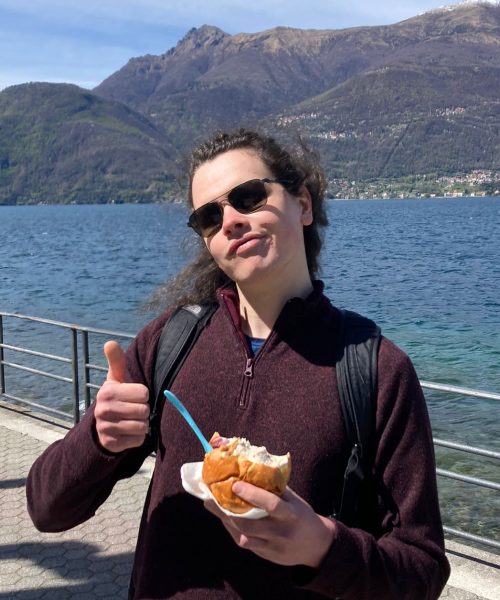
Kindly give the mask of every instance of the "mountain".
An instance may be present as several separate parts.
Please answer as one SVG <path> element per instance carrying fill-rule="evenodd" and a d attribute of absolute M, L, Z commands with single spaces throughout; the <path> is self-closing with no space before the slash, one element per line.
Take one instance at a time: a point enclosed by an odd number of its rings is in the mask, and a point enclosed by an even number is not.
<path fill-rule="evenodd" d="M 274 121 L 278 126 L 293 124 L 321 150 L 329 176 L 363 180 L 384 177 L 400 177 L 413 173 L 449 173 L 479 169 L 500 170 L 500 9 L 497 4 L 465 2 L 463 6 L 445 7 L 385 29 L 383 39 L 397 50 L 340 84 L 287 110 Z M 408 42 L 401 46 L 402 36 Z"/>
<path fill-rule="evenodd" d="M 62 84 L 32 83 L 8 88 L 0 93 L 0 204 L 33 203 L 95 203 L 132 201 L 145 202 L 168 198 L 176 185 L 169 173 L 171 169 L 172 148 L 163 136 L 148 119 L 123 104 L 108 100 L 73 85 Z"/>
<path fill-rule="evenodd" d="M 146 114 L 162 128 L 174 146 L 183 151 L 195 139 L 218 127 L 230 127 L 241 123 L 262 125 L 272 131 L 295 128 L 321 150 L 329 176 L 362 179 L 401 176 L 410 173 L 447 172 L 480 168 L 499 169 L 500 81 L 500 8 L 497 1 L 465 1 L 436 9 L 395 25 L 323 31 L 278 28 L 260 33 L 231 35 L 211 26 L 193 29 L 172 49 L 163 55 L 135 58 L 95 89 L 94 93 L 123 102 Z"/>
<path fill-rule="evenodd" d="M 259 33 L 231 35 L 211 25 L 191 29 L 178 44 L 163 55 L 136 57 L 90 92 L 69 85 L 39 84 L 12 87 L 0 92 L 0 204 L 31 201 L 148 201 L 172 198 L 177 190 L 173 175 L 177 159 L 198 140 L 220 126 L 255 125 L 285 139 L 295 130 L 320 151 L 329 179 L 364 182 L 401 180 L 418 175 L 440 176 L 479 169 L 500 171 L 500 4 L 492 0 L 469 1 L 442 7 L 393 25 L 344 29 L 303 30 L 280 27 Z"/>

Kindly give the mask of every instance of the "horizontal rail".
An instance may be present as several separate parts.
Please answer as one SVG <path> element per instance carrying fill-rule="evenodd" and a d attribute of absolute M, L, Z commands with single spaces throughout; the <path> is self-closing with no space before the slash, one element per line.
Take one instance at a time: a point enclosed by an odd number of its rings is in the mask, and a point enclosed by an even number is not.
<path fill-rule="evenodd" d="M 108 372 L 108 369 L 103 367 L 86 363 L 85 362 L 84 367 L 94 370 L 106 373 Z"/>
<path fill-rule="evenodd" d="M 454 529 L 446 526 L 444 526 L 443 529 L 446 533 L 452 534 L 452 535 L 483 544 L 499 549 L 500 549 L 500 542 L 493 540 L 494 539 L 484 537 Z"/>
<path fill-rule="evenodd" d="M 0 398 L 6 398 L 20 403 L 32 407 L 37 408 L 42 410 L 62 417 L 66 419 L 72 419 L 72 415 L 70 413 L 51 408 L 43 405 L 14 396 L 6 393 L 2 393 L 4 394 L 0 394 Z"/>
<path fill-rule="evenodd" d="M 74 324 L 36 317 L 27 316 L 14 313 L 9 313 L 0 311 L 0 316 L 10 317 L 25 320 L 57 326 L 68 329 L 74 329 L 91 333 L 122 337 L 132 339 L 133 339 L 137 336 L 128 333 L 82 326 Z"/>
<path fill-rule="evenodd" d="M 495 393 L 491 392 L 485 392 L 478 390 L 456 386 L 447 385 L 424 381 L 420 381 L 422 388 L 431 389 L 440 391 L 456 393 L 462 395 L 470 396 L 480 398 L 500 401 L 500 394 Z"/>
<path fill-rule="evenodd" d="M 495 483 L 488 480 L 472 477 L 461 475 L 453 472 L 440 469 L 436 469 L 436 473 L 441 476 L 476 485 L 500 491 L 500 484 Z"/>
<path fill-rule="evenodd" d="M 39 370 L 30 368 L 19 364 L 2 361 L 2 364 L 9 367 L 39 375 L 69 383 L 73 383 L 73 379 L 48 373 L 44 371 Z"/>
<path fill-rule="evenodd" d="M 496 459 L 500 459 L 500 452 L 491 451 L 471 446 L 443 440 L 439 439 L 434 439 L 433 441 L 435 445 L 465 452 L 479 455 L 490 458 Z"/>
<path fill-rule="evenodd" d="M 102 386 L 96 385 L 91 383 L 87 383 L 85 387 L 91 389 L 100 390 Z"/>
<path fill-rule="evenodd" d="M 70 364 L 72 362 L 71 359 L 66 358 L 39 352 L 17 347 L 6 344 L 0 344 L 2 348 L 14 351 L 21 353 L 35 356 L 49 359 Z"/>

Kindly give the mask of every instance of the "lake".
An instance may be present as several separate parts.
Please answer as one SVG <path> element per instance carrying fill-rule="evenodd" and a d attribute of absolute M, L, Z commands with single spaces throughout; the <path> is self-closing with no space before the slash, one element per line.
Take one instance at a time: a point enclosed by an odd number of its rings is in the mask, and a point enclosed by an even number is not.
<path fill-rule="evenodd" d="M 332 201 L 327 206 L 330 224 L 326 233 L 322 264 L 326 293 L 335 305 L 360 312 L 376 320 L 384 333 L 410 355 L 421 379 L 500 392 L 500 198 L 453 198 L 447 199 Z M 192 256 L 197 244 L 186 224 L 187 211 L 182 205 L 132 205 L 0 207 L 0 310 L 135 334 L 156 315 L 140 313 L 139 308 L 158 284 L 175 274 Z M 435 436 L 500 451 L 499 421 L 500 402 L 425 391 Z M 493 513 L 499 509 L 498 493 L 440 479 L 442 510 L 451 514 L 458 525 L 484 535 L 500 535 L 500 527 Z M 12 319 L 5 319 L 5 343 L 70 356 L 69 333 Z M 53 407 L 68 408 L 71 402 L 71 386 L 6 368 L 7 391 Z M 443 468 L 500 481 L 498 463 L 487 459 L 475 459 L 459 452 L 437 449 L 438 465 Z M 68 368 L 6 351 L 6 360 L 34 365 L 68 376 Z M 91 337 L 92 363 L 105 364 L 101 350 L 105 337 Z M 469 502 L 477 503 L 479 518 L 466 507 Z M 103 380 L 100 374 L 93 376 L 96 384 Z"/>

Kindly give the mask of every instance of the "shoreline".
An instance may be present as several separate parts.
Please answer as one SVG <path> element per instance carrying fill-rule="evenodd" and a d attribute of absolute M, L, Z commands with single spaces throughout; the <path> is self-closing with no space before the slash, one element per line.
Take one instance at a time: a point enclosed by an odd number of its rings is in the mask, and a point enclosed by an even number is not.
<path fill-rule="evenodd" d="M 476 199 L 496 199 L 500 198 L 500 194 L 496 194 L 492 196 L 462 195 L 428 196 L 404 196 L 406 197 L 395 196 L 363 198 L 325 198 L 325 201 L 332 202 L 343 201 L 367 201 L 404 200 L 445 200 Z M 146 202 L 142 203 L 134 202 L 129 203 L 121 202 L 93 203 L 42 203 L 44 202 L 34 203 L 0 204 L 0 209 L 10 207 L 28 207 L 51 206 L 71 207 L 92 206 L 135 206 L 158 205 L 181 205 L 184 201 L 172 201 L 170 202 Z"/>

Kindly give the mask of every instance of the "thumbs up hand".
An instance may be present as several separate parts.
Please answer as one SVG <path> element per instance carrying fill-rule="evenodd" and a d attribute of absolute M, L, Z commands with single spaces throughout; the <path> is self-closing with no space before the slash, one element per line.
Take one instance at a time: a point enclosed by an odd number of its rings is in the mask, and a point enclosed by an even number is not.
<path fill-rule="evenodd" d="M 113 453 L 117 453 L 127 449 L 141 446 L 145 439 L 149 424 L 148 419 L 150 411 L 148 403 L 149 391 L 147 387 L 141 384 L 131 383 L 131 379 L 127 370 L 125 355 L 121 347 L 114 340 L 105 344 L 104 351 L 109 367 L 107 378 L 97 395 L 94 415 L 96 420 L 96 426 L 99 442 L 103 448 Z"/>

